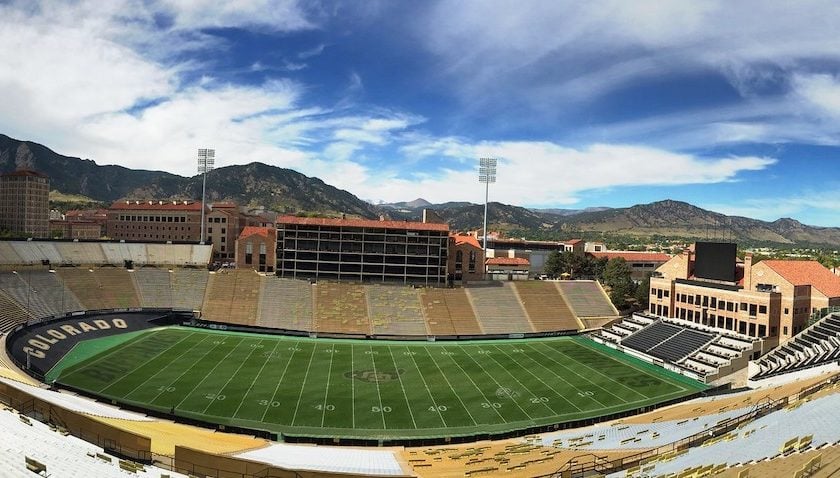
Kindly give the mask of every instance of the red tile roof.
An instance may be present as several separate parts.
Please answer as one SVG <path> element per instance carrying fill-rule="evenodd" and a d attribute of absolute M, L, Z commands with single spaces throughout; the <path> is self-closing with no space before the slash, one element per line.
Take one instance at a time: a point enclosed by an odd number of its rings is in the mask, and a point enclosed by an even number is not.
<path fill-rule="evenodd" d="M 513 266 L 530 266 L 530 262 L 528 259 L 522 258 L 498 257 L 487 259 L 485 263 L 488 265 Z"/>
<path fill-rule="evenodd" d="M 582 242 L 584 242 L 580 239 L 571 239 L 573 240 L 565 241 L 565 244 L 570 245 L 576 245 Z"/>
<path fill-rule="evenodd" d="M 608 251 L 606 252 L 594 252 L 588 253 L 597 258 L 602 258 L 606 257 L 607 259 L 622 258 L 629 262 L 659 262 L 664 263 L 671 259 L 670 255 L 663 253 L 632 251 Z"/>
<path fill-rule="evenodd" d="M 278 224 L 314 225 L 323 226 L 336 226 L 366 228 L 384 228 L 408 230 L 416 230 L 439 231 L 448 232 L 450 227 L 446 224 L 399 221 L 385 221 L 362 219 L 317 218 L 292 216 L 282 216 L 277 221 Z"/>
<path fill-rule="evenodd" d="M 110 210 L 144 210 L 167 211 L 201 211 L 201 202 L 196 202 L 186 201 L 144 201 L 124 200 L 115 202 L 111 205 Z"/>
<path fill-rule="evenodd" d="M 481 250 L 481 246 L 475 236 L 463 234 L 450 234 L 450 237 L 452 237 L 456 245 L 460 245 L 465 244 L 472 246 Z"/>
<path fill-rule="evenodd" d="M 804 285 L 810 285 L 828 297 L 840 297 L 840 278 L 834 274 L 817 261 L 775 260 L 764 260 L 759 263 L 764 264 L 769 267 L 789 282 L 795 286 Z"/>
<path fill-rule="evenodd" d="M 246 226 L 243 230 L 238 239 L 243 239 L 254 235 L 258 235 L 267 238 L 271 232 L 271 228 L 266 227 Z"/>

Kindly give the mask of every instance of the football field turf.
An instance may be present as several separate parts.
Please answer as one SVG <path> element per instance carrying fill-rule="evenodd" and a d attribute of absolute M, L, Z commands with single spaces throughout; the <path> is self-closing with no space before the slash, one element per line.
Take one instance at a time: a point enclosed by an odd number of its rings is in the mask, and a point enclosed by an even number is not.
<path fill-rule="evenodd" d="M 503 432 L 599 416 L 638 408 L 702 391 L 705 385 L 627 356 L 580 337 L 456 342 L 394 342 L 272 336 L 171 327 L 137 334 L 109 348 L 83 342 L 57 366 L 58 382 L 116 401 L 183 416 L 218 423 L 302 436 L 377 439 L 433 438 Z"/>

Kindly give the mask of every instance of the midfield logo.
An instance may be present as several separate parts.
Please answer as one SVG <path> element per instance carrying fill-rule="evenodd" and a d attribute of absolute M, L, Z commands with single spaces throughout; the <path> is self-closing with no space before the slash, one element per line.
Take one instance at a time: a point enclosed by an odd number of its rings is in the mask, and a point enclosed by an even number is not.
<path fill-rule="evenodd" d="M 372 370 L 360 370 L 352 372 L 348 372 L 344 374 L 344 377 L 348 379 L 355 379 L 363 382 L 372 383 L 383 383 L 398 380 L 399 376 L 404 373 L 404 369 L 398 369 L 395 371 L 376 371 Z"/>

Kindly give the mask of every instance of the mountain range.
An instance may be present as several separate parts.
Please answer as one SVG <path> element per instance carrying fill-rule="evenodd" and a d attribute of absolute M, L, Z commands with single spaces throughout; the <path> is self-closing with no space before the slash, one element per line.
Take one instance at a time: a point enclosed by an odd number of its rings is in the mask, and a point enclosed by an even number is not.
<path fill-rule="evenodd" d="M 657 237 L 682 238 L 687 240 L 711 238 L 725 239 L 753 245 L 837 247 L 840 243 L 840 228 L 808 226 L 788 217 L 771 222 L 711 212 L 681 201 L 665 200 L 624 208 L 590 208 L 583 210 L 548 209 L 531 209 L 499 203 L 490 203 L 488 218 L 491 230 L 504 231 L 517 237 L 552 239 L 568 239 L 572 237 L 596 237 L 606 239 L 617 236 L 642 240 Z M 242 205 L 259 206 L 282 213 L 345 214 L 373 219 L 381 215 L 398 220 L 418 220 L 423 208 L 433 209 L 456 230 L 473 230 L 482 227 L 484 206 L 467 202 L 430 203 L 422 198 L 393 204 L 371 204 L 348 192 L 292 170 L 257 163 L 221 167 L 208 174 L 207 195 L 210 201 L 230 200 Z M 184 177 L 161 171 L 134 170 L 119 166 L 97 164 L 92 160 L 61 155 L 40 144 L 18 140 L 0 134 L 0 173 L 22 168 L 34 169 L 50 177 L 51 188 L 63 196 L 83 196 L 106 204 L 119 199 L 168 199 L 199 198 L 201 193 L 201 176 Z"/>

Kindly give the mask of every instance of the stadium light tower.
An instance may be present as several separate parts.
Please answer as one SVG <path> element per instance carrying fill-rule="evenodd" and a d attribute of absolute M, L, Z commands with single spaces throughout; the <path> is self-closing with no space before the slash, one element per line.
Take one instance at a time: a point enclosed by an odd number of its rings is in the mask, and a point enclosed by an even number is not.
<path fill-rule="evenodd" d="M 203 175 L 202 196 L 201 222 L 200 229 L 201 229 L 200 238 L 201 243 L 203 244 L 205 240 L 205 205 L 206 183 L 207 174 L 214 169 L 215 157 L 215 149 L 208 149 L 202 148 L 198 150 L 198 173 Z"/>
<path fill-rule="evenodd" d="M 486 254 L 487 244 L 487 237 L 488 235 L 487 226 L 489 191 L 489 184 L 496 182 L 496 175 L 497 159 L 493 158 L 479 158 L 479 182 L 485 184 L 485 198 L 483 236 L 483 249 Z"/>

